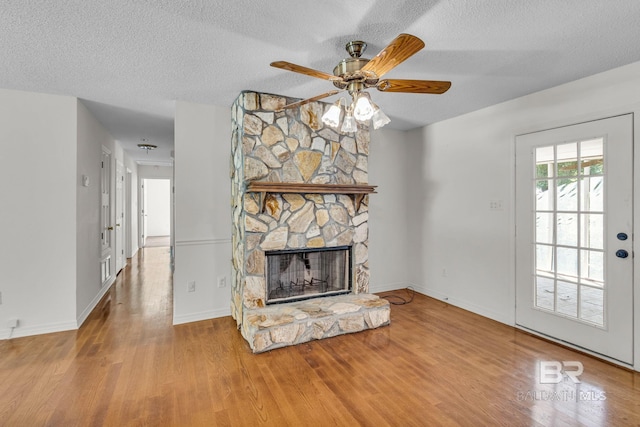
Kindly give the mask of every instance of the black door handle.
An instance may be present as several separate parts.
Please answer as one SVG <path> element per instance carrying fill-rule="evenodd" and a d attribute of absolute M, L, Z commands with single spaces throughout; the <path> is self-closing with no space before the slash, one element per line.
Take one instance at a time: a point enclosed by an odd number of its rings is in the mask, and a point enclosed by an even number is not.
<path fill-rule="evenodd" d="M 627 258 L 629 254 L 628 253 L 626 250 L 623 250 L 621 249 L 616 251 L 616 256 L 620 258 Z"/>

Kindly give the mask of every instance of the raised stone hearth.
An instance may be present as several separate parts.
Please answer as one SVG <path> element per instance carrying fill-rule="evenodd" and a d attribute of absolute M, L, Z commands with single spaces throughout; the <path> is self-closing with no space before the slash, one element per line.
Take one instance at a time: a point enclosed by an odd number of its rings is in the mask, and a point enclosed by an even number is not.
<path fill-rule="evenodd" d="M 242 334 L 249 343 L 252 350 L 257 353 L 285 346 L 299 344 L 313 340 L 332 337 L 343 334 L 357 332 L 386 325 L 390 322 L 389 302 L 373 294 L 351 294 L 338 296 L 319 298 L 280 305 L 274 305 L 252 310 L 245 318 L 242 328 Z"/>
<path fill-rule="evenodd" d="M 341 134 L 323 124 L 321 117 L 330 104 L 315 101 L 296 108 L 281 110 L 283 106 L 298 100 L 275 95 L 243 91 L 232 106 L 232 156 L 233 268 L 231 312 L 245 338 L 256 352 L 389 324 L 389 303 L 369 293 L 368 228 L 368 197 L 375 187 L 368 184 L 369 129 L 361 126 L 355 134 Z M 281 302 L 267 306 L 266 253 L 305 251 L 343 247 L 349 251 L 349 279 L 339 296 L 314 296 L 313 300 Z M 283 275 L 290 266 L 283 264 L 279 273 L 280 288 L 320 283 L 332 275 L 312 278 L 308 274 L 311 268 L 307 262 L 307 278 Z"/>

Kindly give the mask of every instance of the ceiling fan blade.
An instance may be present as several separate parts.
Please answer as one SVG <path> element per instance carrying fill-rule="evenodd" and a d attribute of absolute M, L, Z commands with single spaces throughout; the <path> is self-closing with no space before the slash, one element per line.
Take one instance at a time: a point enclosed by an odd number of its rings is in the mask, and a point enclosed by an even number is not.
<path fill-rule="evenodd" d="M 430 94 L 441 94 L 447 91 L 451 87 L 451 82 L 447 81 L 410 80 L 400 79 L 386 79 L 380 81 L 376 86 L 380 91 L 387 92 L 419 93 Z"/>
<path fill-rule="evenodd" d="M 417 37 L 412 35 L 403 33 L 398 36 L 386 47 L 365 65 L 360 70 L 364 72 L 374 72 L 379 79 L 389 71 L 422 49 L 425 45 L 423 41 Z"/>
<path fill-rule="evenodd" d="M 291 63 L 284 61 L 277 61 L 270 64 L 273 68 L 274 67 L 318 78 L 331 81 L 338 80 L 342 80 L 340 77 L 320 71 L 309 68 Z"/>
<path fill-rule="evenodd" d="M 306 104 L 312 102 L 331 96 L 341 92 L 341 90 L 333 90 L 320 95 L 319 95 L 309 98 L 293 103 L 285 105 L 282 109 L 286 109 L 298 107 Z"/>

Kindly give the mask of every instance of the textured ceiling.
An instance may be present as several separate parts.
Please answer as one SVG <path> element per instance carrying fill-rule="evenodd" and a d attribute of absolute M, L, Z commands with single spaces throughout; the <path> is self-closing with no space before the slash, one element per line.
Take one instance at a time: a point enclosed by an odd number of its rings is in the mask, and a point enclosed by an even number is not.
<path fill-rule="evenodd" d="M 77 96 L 82 99 L 100 121 L 137 161 L 167 162 L 173 145 L 173 118 L 176 99 L 229 107 L 241 90 L 255 90 L 306 99 L 334 88 L 329 82 L 269 67 L 271 61 L 284 60 L 330 73 L 339 60 L 347 56 L 343 45 L 356 38 L 369 44 L 365 57 L 372 57 L 403 31 L 423 38 L 427 47 L 387 74 L 387 78 L 452 80 L 452 88 L 442 96 L 372 92 L 372 97 L 393 120 L 387 127 L 404 130 L 418 127 L 640 60 L 640 1 L 634 0 L 376 0 L 281 1 L 129 0 L 4 0 L 0 9 L 0 88 Z M 161 147 L 148 155 L 135 147 L 142 137 Z"/>

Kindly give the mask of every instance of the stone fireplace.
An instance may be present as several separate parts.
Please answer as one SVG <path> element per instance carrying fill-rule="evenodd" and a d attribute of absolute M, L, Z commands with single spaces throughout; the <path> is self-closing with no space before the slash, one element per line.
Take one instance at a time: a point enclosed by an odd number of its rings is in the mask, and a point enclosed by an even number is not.
<path fill-rule="evenodd" d="M 231 313 L 254 353 L 389 324 L 389 305 L 387 301 L 369 293 L 368 232 L 368 197 L 376 189 L 367 182 L 369 132 L 366 126 L 354 134 L 343 135 L 325 126 L 320 119 L 329 103 L 313 102 L 294 109 L 280 110 L 283 106 L 296 100 L 276 95 L 243 91 L 232 105 L 232 167 L 233 267 Z"/>

